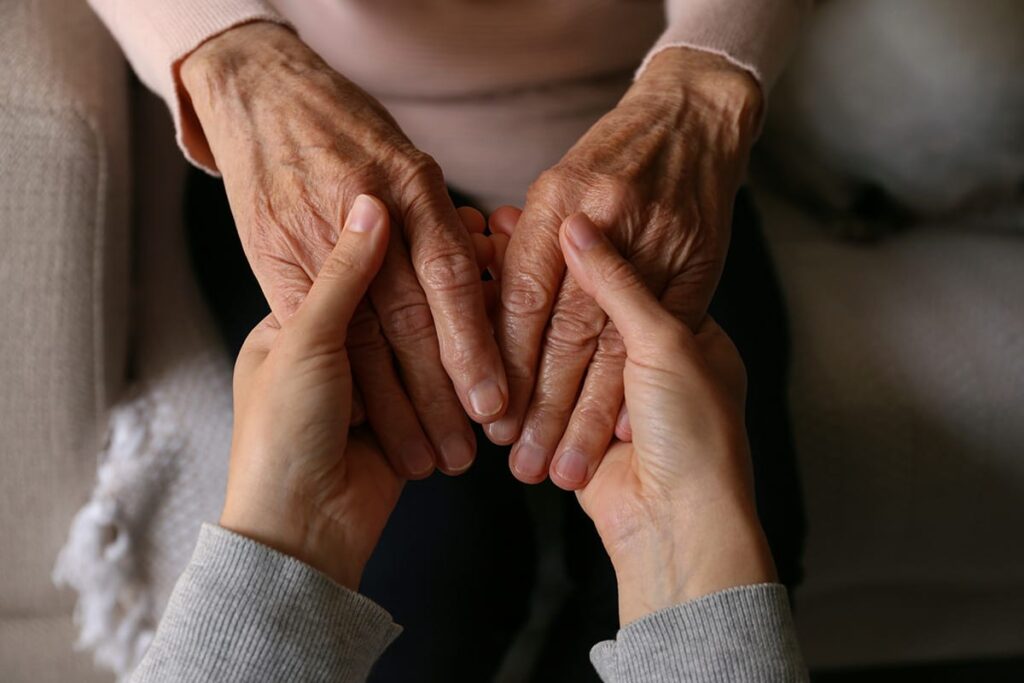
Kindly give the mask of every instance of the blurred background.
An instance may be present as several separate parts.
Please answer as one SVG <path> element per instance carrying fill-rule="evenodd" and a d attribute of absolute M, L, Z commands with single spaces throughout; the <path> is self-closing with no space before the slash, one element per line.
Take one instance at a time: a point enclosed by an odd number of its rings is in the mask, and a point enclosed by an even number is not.
<path fill-rule="evenodd" d="M 788 306 L 792 352 L 790 395 L 808 522 L 804 580 L 794 599 L 805 656 L 819 681 L 1024 681 L 1024 13 L 1018 0 L 832 0 L 820 6 L 790 67 L 773 94 L 751 176 Z M 152 376 L 186 415 L 228 410 L 229 367 L 206 351 L 211 322 L 182 315 L 199 297 L 187 265 L 180 200 L 185 169 L 162 105 L 133 81 L 120 51 L 83 1 L 0 0 L 0 593 L 0 681 L 113 681 L 93 657 L 109 668 L 145 644 L 146 620 L 186 560 L 195 534 L 164 521 L 175 514 L 214 517 L 201 502 L 223 487 L 222 472 L 198 483 L 193 497 L 154 500 L 150 493 L 171 485 L 174 469 L 153 474 L 143 490 L 89 499 L 95 487 L 114 493 L 122 483 L 97 470 L 110 438 L 132 440 L 127 451 L 159 453 L 175 449 L 182 436 L 156 413 L 132 378 Z M 135 548 L 118 525 L 121 505 L 155 525 L 159 546 Z M 75 592 L 54 584 L 116 587 L 77 607 L 96 628 L 79 633 L 74 624 Z M 203 432 L 197 416 L 196 453 L 227 452 L 224 432 Z M 182 362 L 212 378 L 223 392 L 188 385 Z M 92 529 L 60 557 L 73 522 Z M 162 305 L 141 311 L 130 303 L 147 290 Z"/>

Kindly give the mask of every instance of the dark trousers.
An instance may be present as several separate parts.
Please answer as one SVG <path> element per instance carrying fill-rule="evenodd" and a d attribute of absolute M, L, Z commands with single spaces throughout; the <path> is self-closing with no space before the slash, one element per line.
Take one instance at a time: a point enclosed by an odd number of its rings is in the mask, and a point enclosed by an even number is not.
<path fill-rule="evenodd" d="M 597 681 L 587 657 L 591 644 L 614 636 L 618 626 L 615 576 L 593 527 L 570 492 L 550 491 L 546 498 L 556 514 L 530 513 L 524 486 L 513 479 L 507 468 L 508 448 L 493 445 L 477 429 L 478 458 L 469 472 L 455 479 L 438 474 L 407 486 L 364 573 L 361 591 L 387 609 L 405 630 L 376 666 L 370 680 L 382 682 L 431 681 L 487 682 L 496 673 L 509 645 L 527 618 L 536 576 L 538 531 L 559 538 L 569 591 L 540 649 L 535 681 Z M 736 200 L 731 248 L 711 312 L 736 343 L 749 371 L 747 423 L 753 456 L 758 509 L 782 582 L 791 587 L 800 581 L 804 523 L 799 483 L 786 405 L 787 333 L 782 299 L 751 198 L 744 190 Z M 186 187 L 186 214 L 196 274 L 229 350 L 236 354 L 249 330 L 270 311 L 243 255 L 221 182 L 194 170 Z"/>

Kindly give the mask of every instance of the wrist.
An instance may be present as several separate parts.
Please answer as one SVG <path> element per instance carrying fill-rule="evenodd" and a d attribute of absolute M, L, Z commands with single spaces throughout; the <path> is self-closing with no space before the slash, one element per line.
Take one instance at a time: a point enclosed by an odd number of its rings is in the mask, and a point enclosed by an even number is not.
<path fill-rule="evenodd" d="M 179 66 L 179 78 L 186 95 L 204 129 L 216 127 L 220 118 L 224 120 L 228 131 L 242 124 L 250 113 L 244 103 L 255 101 L 261 90 L 280 88 L 286 75 L 306 72 L 323 66 L 322 62 L 291 29 L 280 24 L 264 21 L 255 21 L 232 28 L 206 41 L 183 59 Z"/>
<path fill-rule="evenodd" d="M 623 99 L 623 103 L 635 103 L 648 109 L 653 108 L 668 121 L 675 121 L 680 128 L 689 132 L 697 128 L 703 128 L 718 136 L 728 132 L 735 137 L 737 145 L 748 150 L 757 134 L 764 105 L 764 95 L 760 85 L 751 73 L 722 56 L 700 50 L 681 47 L 669 47 L 655 54 Z"/>
<path fill-rule="evenodd" d="M 255 73 L 269 66 L 292 59 L 309 50 L 293 31 L 284 25 L 266 21 L 256 21 L 236 26 L 205 41 L 182 60 L 179 69 L 182 82 L 186 89 L 193 97 L 199 95 L 212 83 L 234 79 L 251 72 Z"/>
<path fill-rule="evenodd" d="M 769 550 L 752 506 L 740 499 L 723 498 L 709 503 L 668 506 L 651 514 L 651 521 L 627 537 L 621 537 L 605 544 L 614 565 L 618 586 L 620 623 L 624 625 L 651 613 L 729 588 L 776 581 L 776 576 Z"/>
<path fill-rule="evenodd" d="M 337 583 L 354 591 L 358 590 L 364 564 L 345 544 L 330 521 L 321 519 L 316 513 L 302 514 L 302 502 L 276 502 L 272 492 L 241 491 L 232 490 L 230 484 L 219 522 L 221 527 L 293 557 L 325 574 Z"/>

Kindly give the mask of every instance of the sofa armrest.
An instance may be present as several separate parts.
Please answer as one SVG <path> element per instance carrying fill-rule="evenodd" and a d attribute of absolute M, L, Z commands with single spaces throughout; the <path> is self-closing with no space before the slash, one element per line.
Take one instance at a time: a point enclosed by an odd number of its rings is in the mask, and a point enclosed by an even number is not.
<path fill-rule="evenodd" d="M 0 288 L 0 416 L 0 540 L 1 612 L 33 618 L 70 613 L 70 600 L 53 589 L 49 575 L 74 513 L 86 499 L 93 482 L 104 411 L 121 389 L 126 363 L 130 206 L 127 70 L 119 50 L 84 2 L 77 0 L 9 0 L 0 7 Z"/>

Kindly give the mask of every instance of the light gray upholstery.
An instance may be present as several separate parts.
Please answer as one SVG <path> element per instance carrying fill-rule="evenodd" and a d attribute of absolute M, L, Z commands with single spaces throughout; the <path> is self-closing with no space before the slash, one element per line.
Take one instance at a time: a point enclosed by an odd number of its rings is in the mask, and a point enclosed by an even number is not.
<path fill-rule="evenodd" d="M 65 540 L 72 515 L 82 505 L 93 482 L 103 411 L 121 387 L 125 367 L 129 208 L 128 157 L 129 149 L 126 70 L 117 48 L 83 2 L 76 0 L 7 0 L 0 7 L 0 299 L 0 548 L 0 677 L 5 681 L 89 681 L 94 674 L 88 656 L 72 653 L 71 596 L 58 593 L 49 578 L 56 553 Z"/>
<path fill-rule="evenodd" d="M 791 406 L 809 521 L 805 584 L 798 590 L 796 616 L 809 662 L 815 666 L 1024 654 L 1024 552 L 1020 522 L 1024 508 L 1024 237 L 925 225 L 868 246 L 832 240 L 805 212 L 765 194 L 760 199 L 789 310 L 792 340 Z"/>

